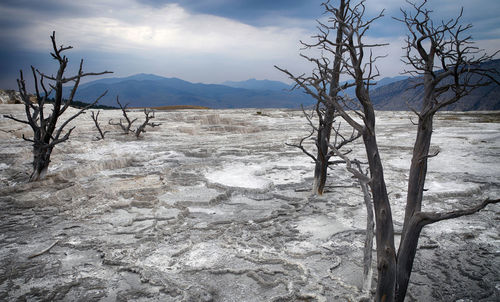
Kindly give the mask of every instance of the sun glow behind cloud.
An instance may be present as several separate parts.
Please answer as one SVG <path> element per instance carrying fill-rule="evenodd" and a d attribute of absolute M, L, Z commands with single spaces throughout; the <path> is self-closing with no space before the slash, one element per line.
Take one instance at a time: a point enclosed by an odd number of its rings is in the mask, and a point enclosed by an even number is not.
<path fill-rule="evenodd" d="M 225 55 L 231 57 L 256 58 L 263 56 L 275 56 L 280 53 L 287 52 L 289 48 L 298 48 L 298 40 L 310 34 L 301 28 L 256 27 L 233 20 L 212 15 L 196 14 L 189 13 L 177 4 L 170 4 L 159 9 L 144 5 L 140 5 L 130 0 L 125 2 L 121 7 L 128 7 L 127 3 L 134 4 L 133 9 L 117 9 L 105 14 L 101 13 L 96 16 L 64 16 L 48 20 L 41 20 L 27 31 L 21 29 L 17 32 L 11 32 L 10 35 L 25 38 L 21 41 L 26 48 L 47 49 L 48 42 L 46 37 L 52 30 L 56 30 L 59 40 L 78 47 L 97 49 L 116 52 L 140 51 L 146 54 L 151 52 L 168 51 L 187 54 L 193 53 L 200 54 L 207 53 Z"/>
<path fill-rule="evenodd" d="M 141 72 L 154 72 L 169 76 L 178 76 L 193 81 L 216 82 L 223 81 L 231 78 L 244 79 L 251 77 L 276 77 L 281 75 L 272 67 L 274 63 L 283 63 L 285 58 L 286 63 L 295 65 L 298 60 L 299 39 L 312 35 L 306 29 L 298 27 L 254 26 L 230 19 L 206 14 L 196 14 L 189 12 L 175 3 L 156 8 L 138 3 L 132 0 L 120 1 L 119 8 L 110 9 L 103 5 L 89 4 L 82 13 L 81 4 L 76 4 L 67 14 L 56 16 L 43 16 L 34 11 L 17 8 L 5 8 L 8 13 L 29 21 L 29 25 L 17 27 L 10 31 L 2 31 L 0 35 L 3 40 L 16 41 L 16 46 L 31 51 L 47 52 L 50 48 L 50 41 L 48 37 L 52 31 L 56 30 L 57 42 L 69 45 L 82 52 L 89 51 L 143 58 L 145 67 L 152 66 L 163 66 L 168 73 L 162 72 L 157 68 L 153 70 L 128 70 L 126 61 L 121 67 L 114 63 L 113 67 L 118 76 Z M 182 68 L 193 71 L 195 67 L 206 68 L 208 63 L 203 60 L 212 60 L 215 64 L 208 70 L 200 70 L 189 77 Z M 245 63 L 250 74 L 244 75 L 241 71 L 245 69 Z M 263 73 L 259 74 L 257 67 L 262 69 Z M 234 70 L 240 69 L 240 77 Z M 209 78 L 205 75 L 211 74 Z"/>

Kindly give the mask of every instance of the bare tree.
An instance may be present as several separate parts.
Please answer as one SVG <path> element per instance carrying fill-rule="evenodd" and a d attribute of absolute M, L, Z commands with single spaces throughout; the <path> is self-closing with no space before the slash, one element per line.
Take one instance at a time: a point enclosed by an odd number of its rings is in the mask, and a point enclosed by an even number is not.
<path fill-rule="evenodd" d="M 330 159 L 333 154 L 329 149 L 331 133 L 335 117 L 335 107 L 329 100 L 336 97 L 344 90 L 355 85 L 352 83 L 346 83 L 340 85 L 340 77 L 343 71 L 342 57 L 345 49 L 341 47 L 342 33 L 342 24 L 328 20 L 331 22 L 325 23 L 318 21 L 317 29 L 319 33 L 313 37 L 315 43 L 306 43 L 301 41 L 302 46 L 306 49 L 318 49 L 328 54 L 330 58 L 324 55 L 319 60 L 315 58 L 309 57 L 305 54 L 301 54 L 302 57 L 321 66 L 321 76 L 317 80 L 316 86 L 310 85 L 312 93 L 305 91 L 317 101 L 311 114 L 304 113 L 311 128 L 311 134 L 301 139 L 298 144 L 288 144 L 300 149 L 307 155 L 312 158 L 315 163 L 314 180 L 312 191 L 315 194 L 322 195 L 325 187 L 329 165 L 331 164 Z M 316 155 L 314 155 L 305 148 L 303 144 L 305 140 L 314 136 Z M 339 8 L 340 13 L 344 13 L 345 9 L 345 1 L 341 1 Z M 322 93 L 316 90 L 317 88 L 329 94 L 329 98 L 322 97 Z M 331 33 L 335 33 L 335 40 L 332 41 L 330 37 Z M 317 119 L 317 126 L 311 121 L 315 116 Z M 328 4 L 322 4 L 325 8 L 328 12 Z M 296 84 L 293 88 L 300 88 L 301 84 Z M 275 66 L 280 71 L 285 72 L 284 69 Z M 309 85 L 305 82 L 304 82 L 302 84 Z"/>
<path fill-rule="evenodd" d="M 128 103 L 124 107 L 120 102 L 117 95 L 117 102 L 122 112 L 122 114 L 126 122 L 125 125 L 120 117 L 119 122 L 113 122 L 113 120 L 109 120 L 109 125 L 119 126 L 124 132 L 126 134 L 134 133 L 137 139 L 140 137 L 141 133 L 146 132 L 145 128 L 147 126 L 156 127 L 162 124 L 149 121 L 155 117 L 153 110 L 148 109 L 144 108 L 145 120 L 140 126 L 138 126 L 135 131 L 131 129 L 134 122 L 137 121 L 137 117 L 131 120 L 127 114 L 128 110 L 127 111 Z"/>
<path fill-rule="evenodd" d="M 103 132 L 98 121 L 98 116 L 99 118 L 100 111 L 98 111 L 96 115 L 93 110 L 92 112 L 91 110 L 91 117 L 93 120 L 96 127 L 98 131 L 100 136 L 96 138 L 99 140 L 99 139 L 103 139 L 104 141 L 105 135 L 105 134 L 109 132 L 110 131 L 105 131 Z"/>
<path fill-rule="evenodd" d="M 417 247 L 420 231 L 425 225 L 446 219 L 460 216 L 474 213 L 483 207 L 473 208 L 467 212 L 453 212 L 442 214 L 421 212 L 428 158 L 438 155 L 429 153 L 433 128 L 433 117 L 438 110 L 459 100 L 481 86 L 485 86 L 495 82 L 500 85 L 493 75 L 498 75 L 498 71 L 484 69 L 481 64 L 492 59 L 494 55 L 488 55 L 474 46 L 470 36 L 463 36 L 471 26 L 470 24 L 464 26 L 459 23 L 463 13 L 463 8 L 458 17 L 445 22 L 435 24 L 430 17 L 431 11 L 424 7 L 428 1 L 424 0 L 420 5 L 407 1 L 412 6 L 412 13 L 401 9 L 403 17 L 398 20 L 404 23 L 408 31 L 405 48 L 406 52 L 403 61 L 411 68 L 405 72 L 418 78 L 417 86 L 422 86 L 424 91 L 420 112 L 412 109 L 418 118 L 417 135 L 414 146 L 409 176 L 406 208 L 401 241 L 397 256 L 398 268 L 396 301 L 403 301 L 405 296 Z"/>
<path fill-rule="evenodd" d="M 429 17 L 430 11 L 423 9 L 425 2 L 419 6 L 412 4 L 416 12 L 413 16 L 403 11 L 403 21 L 409 30 L 406 61 L 414 68 L 413 72 L 423 76 L 424 96 L 421 112 L 414 111 L 419 118 L 419 122 L 410 171 L 406 212 L 401 242 L 397 255 L 394 244 L 394 234 L 392 214 L 386 187 L 383 168 L 379 153 L 375 128 L 375 113 L 369 91 L 374 79 L 378 74 L 375 64 L 376 58 L 369 49 L 383 44 L 363 44 L 364 36 L 372 23 L 383 16 L 383 12 L 374 18 L 366 20 L 364 16 L 365 9 L 364 0 L 352 5 L 350 0 L 341 0 L 340 8 L 345 3 L 345 13 L 327 2 L 326 6 L 334 21 L 342 25 L 343 31 L 342 48 L 347 50 L 347 56 L 343 58 L 344 68 L 353 79 L 356 86 L 356 100 L 348 100 L 337 97 L 333 98 L 319 86 L 324 76 L 324 65 L 316 63 L 311 76 L 302 75 L 297 77 L 284 70 L 297 84 L 311 94 L 316 92 L 332 103 L 338 115 L 362 135 L 370 172 L 369 185 L 371 189 L 376 223 L 377 263 L 378 276 L 375 301 L 403 301 L 405 296 L 421 230 L 424 226 L 432 223 L 475 213 L 491 203 L 498 203 L 500 199 L 486 200 L 470 208 L 442 213 L 421 211 L 424 183 L 427 171 L 427 159 L 432 156 L 429 152 L 433 115 L 441 108 L 455 102 L 475 89 L 495 81 L 490 70 L 482 69 L 480 63 L 493 58 L 487 55 L 478 55 L 478 49 L 471 45 L 470 37 L 460 38 L 470 26 L 463 27 L 458 24 L 459 18 L 435 26 Z M 440 62 L 441 73 L 436 70 L 435 61 Z"/>
<path fill-rule="evenodd" d="M 328 59 L 322 57 L 318 59 L 306 57 L 309 61 L 314 63 L 315 67 L 311 76 L 295 76 L 286 69 L 277 68 L 288 75 L 296 84 L 318 100 L 331 106 L 333 111 L 343 118 L 348 117 L 346 120 L 353 130 L 349 138 L 342 136 L 338 129 L 329 125 L 329 136 L 333 128 L 336 137 L 332 144 L 328 139 L 327 144 L 330 150 L 327 154 L 329 160 L 334 155 L 341 158 L 341 162 L 346 163 L 347 169 L 358 181 L 362 190 L 367 211 L 367 219 L 366 236 L 364 252 L 364 279 L 362 292 L 368 300 L 370 295 L 372 268 L 371 270 L 374 222 L 373 217 L 373 206 L 367 185 L 372 181 L 362 172 L 360 162 L 356 160 L 351 160 L 347 157 L 347 153 L 341 153 L 339 149 L 369 131 L 367 128 L 356 122 L 347 114 L 346 109 L 353 109 L 355 114 L 362 118 L 362 113 L 358 111 L 359 107 L 353 101 L 340 93 L 346 88 L 357 84 L 356 82 L 335 87 L 336 91 L 332 93 L 326 89 L 326 84 L 332 79 Z M 321 41 L 330 52 L 334 52 L 339 65 L 337 70 L 345 70 L 348 74 L 353 75 L 352 64 L 346 58 L 345 54 L 350 54 L 349 42 L 354 43 L 352 36 L 347 38 L 345 33 L 352 29 L 352 22 L 358 22 L 358 26 L 368 27 L 375 20 L 380 18 L 382 14 L 364 24 L 359 24 L 355 14 L 358 10 L 358 6 L 351 8 L 349 0 L 341 0 L 338 8 L 333 7 L 329 2 L 323 3 L 326 11 L 334 16 L 328 20 L 333 23 L 332 28 L 337 28 L 341 30 L 341 34 L 337 36 L 335 42 L 328 39 L 328 35 L 324 35 Z M 378 75 L 378 71 L 370 69 L 361 82 L 366 83 L 365 89 L 369 89 L 374 78 Z M 372 152 L 378 153 L 376 140 L 374 145 L 371 141 L 369 146 Z M 314 126 L 308 117 L 309 125 L 314 129 Z M 382 44 L 375 45 L 365 45 L 371 47 L 381 46 Z M 369 130 L 374 130 L 374 123 Z M 381 162 L 377 167 L 382 168 Z M 377 58 L 370 58 L 371 62 Z M 340 76 L 339 72 L 334 76 Z M 363 69 L 363 65 L 358 67 Z M 336 78 L 337 83 L 340 78 Z M 360 7 L 364 8 L 361 3 Z M 357 169 L 352 166 L 356 165 Z"/>
<path fill-rule="evenodd" d="M 132 120 L 131 121 L 127 114 L 127 110 L 128 104 L 126 104 L 123 107 L 119 100 L 119 97 L 117 96 L 116 100 L 122 112 L 123 117 L 124 117 L 127 124 L 125 125 L 122 120 L 121 118 L 120 118 L 118 123 L 114 122 L 110 119 L 108 123 L 111 125 L 118 126 L 123 130 L 125 134 L 128 134 L 133 131 L 131 129 L 133 123 L 138 119 L 136 118 Z"/>
<path fill-rule="evenodd" d="M 342 16 L 336 8 L 331 7 L 331 11 L 338 22 L 345 25 L 344 30 L 345 38 L 341 45 L 348 50 L 348 57 L 344 61 L 348 72 L 356 85 L 356 96 L 359 110 L 353 110 L 353 113 L 346 111 L 338 100 L 334 100 L 336 108 L 343 119 L 362 134 L 370 171 L 370 185 L 373 201 L 376 225 L 377 264 L 378 276 L 377 289 L 375 301 L 392 301 L 394 293 L 394 286 L 396 279 L 396 255 L 394 247 L 394 234 L 391 210 L 384 177 L 383 167 L 379 153 L 375 129 L 375 114 L 369 93 L 370 87 L 378 72 L 374 65 L 377 58 L 370 51 L 367 61 L 365 55 L 365 50 L 381 46 L 381 44 L 365 44 L 361 41 L 372 23 L 383 16 L 383 12 L 371 19 L 364 20 L 363 16 L 365 11 L 364 0 L 352 6 L 348 0 L 348 13 Z M 361 119 L 361 124 L 354 120 L 353 114 Z"/>
<path fill-rule="evenodd" d="M 63 136 L 64 128 L 73 120 L 93 105 L 107 93 L 105 92 L 91 104 L 85 107 L 67 119 L 58 126 L 58 120 L 68 108 L 73 100 L 75 94 L 81 79 L 86 76 L 107 74 L 112 72 L 107 71 L 96 73 L 83 73 L 83 58 L 80 62 L 79 70 L 77 75 L 69 77 L 64 77 L 64 73 L 68 63 L 68 58 L 61 53 L 72 48 L 71 46 L 57 46 L 57 45 L 54 31 L 51 36 L 52 48 L 51 56 L 58 62 L 59 66 L 56 76 L 44 74 L 32 66 L 31 67 L 34 80 L 37 103 L 33 103 L 30 101 L 22 71 L 20 71 L 20 77 L 17 81 L 21 98 L 25 106 L 26 120 L 17 119 L 11 115 L 4 116 L 15 121 L 29 125 L 33 131 L 33 138 L 26 138 L 23 134 L 23 139 L 33 143 L 33 171 L 30 177 L 30 181 L 36 181 L 43 178 L 46 174 L 48 169 L 53 148 L 58 144 L 68 140 L 71 133 L 75 127 L 70 128 Z M 55 93 L 52 111 L 47 117 L 44 111 L 46 103 L 53 92 Z M 63 99 L 63 84 L 74 82 L 68 99 Z M 52 83 L 45 83 L 45 80 L 52 81 Z"/>
<path fill-rule="evenodd" d="M 145 109 L 144 108 L 145 120 L 135 131 L 136 138 L 139 138 L 141 133 L 146 132 L 145 128 L 146 126 L 155 127 L 161 125 L 160 123 L 149 122 L 151 121 L 149 120 L 155 117 L 154 112 L 153 110 Z"/>

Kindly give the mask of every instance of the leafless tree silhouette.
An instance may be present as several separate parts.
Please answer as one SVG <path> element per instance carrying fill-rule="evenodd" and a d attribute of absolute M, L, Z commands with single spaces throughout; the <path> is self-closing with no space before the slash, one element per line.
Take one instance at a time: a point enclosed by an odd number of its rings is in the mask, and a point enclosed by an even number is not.
<path fill-rule="evenodd" d="M 97 111 L 97 114 L 94 113 L 94 111 L 91 111 L 91 118 L 92 118 L 97 129 L 99 133 L 99 137 L 97 137 L 98 141 L 99 139 L 103 139 L 105 138 L 105 134 L 109 132 L 110 131 L 102 131 L 102 130 L 98 121 L 98 116 L 99 118 L 100 111 Z"/>
<path fill-rule="evenodd" d="M 80 62 L 79 70 L 77 75 L 69 77 L 65 77 L 64 75 L 69 59 L 62 53 L 73 48 L 70 46 L 57 46 L 55 32 L 52 32 L 51 39 L 53 51 L 50 56 L 59 63 L 59 68 L 55 76 L 43 73 L 31 66 L 35 87 L 37 102 L 31 103 L 22 71 L 20 71 L 20 77 L 17 81 L 21 98 L 25 106 L 26 120 L 18 119 L 11 115 L 4 116 L 15 121 L 29 125 L 33 131 L 33 138 L 28 138 L 23 135 L 23 139 L 33 143 L 33 171 L 30 177 L 30 181 L 36 181 L 45 177 L 48 169 L 53 148 L 58 144 L 68 140 L 71 133 L 75 127 L 71 128 L 63 134 L 64 128 L 73 120 L 93 105 L 107 93 L 105 92 L 93 102 L 68 118 L 63 123 L 58 125 L 59 119 L 69 107 L 74 97 L 82 77 L 112 73 L 108 71 L 94 73 L 87 73 L 83 72 L 83 58 Z M 63 99 L 63 84 L 74 82 L 68 99 Z M 48 99 L 53 93 L 55 95 L 51 113 L 47 115 L 45 111 Z"/>
<path fill-rule="evenodd" d="M 302 57 L 318 66 L 318 71 L 321 75 L 316 80 L 314 85 L 310 85 L 306 82 L 296 83 L 295 88 L 299 88 L 303 85 L 308 85 L 311 89 L 305 91 L 316 100 L 314 110 L 309 114 L 304 111 L 304 114 L 311 128 L 311 134 L 301 139 L 298 144 L 290 144 L 290 146 L 296 147 L 312 158 L 315 164 L 313 188 L 312 190 L 314 194 L 322 195 L 325 187 L 327 177 L 328 167 L 331 163 L 331 157 L 333 154 L 329 149 L 331 134 L 335 118 L 335 109 L 330 100 L 335 98 L 342 94 L 342 91 L 355 85 L 352 83 L 345 83 L 340 86 L 340 77 L 343 72 L 343 55 L 347 50 L 341 47 L 341 43 L 343 35 L 343 25 L 330 19 L 329 22 L 318 22 L 317 30 L 320 32 L 312 38 L 316 41 L 312 43 L 300 42 L 305 49 L 319 49 L 325 54 L 319 59 L 310 57 L 301 53 Z M 303 144 L 305 140 L 314 137 L 316 151 L 314 155 L 305 148 Z M 341 1 L 339 8 L 340 14 L 345 13 L 346 7 L 344 1 Z M 324 8 L 328 12 L 330 7 L 327 3 L 323 3 Z M 283 72 L 288 73 L 285 69 L 276 66 L 274 67 Z M 330 98 L 324 98 L 322 93 L 327 93 Z M 333 32 L 336 39 L 329 38 Z M 317 125 L 313 122 L 313 118 L 317 118 Z"/>
<path fill-rule="evenodd" d="M 119 122 L 114 122 L 113 120 L 109 120 L 108 122 L 109 124 L 114 126 L 118 126 L 122 129 L 125 134 L 128 134 L 133 131 L 131 129 L 133 123 L 138 119 L 136 118 L 132 120 L 131 121 L 127 114 L 127 110 L 128 104 L 125 104 L 125 106 L 122 105 L 119 100 L 119 97 L 117 96 L 116 100 L 122 112 L 122 114 L 125 120 L 126 124 L 125 125 L 120 117 Z"/>
<path fill-rule="evenodd" d="M 445 22 L 434 23 L 431 17 L 431 11 L 425 8 L 427 1 L 425 0 L 418 5 L 409 1 L 412 11 L 401 10 L 403 16 L 397 20 L 405 24 L 408 31 L 405 48 L 406 52 L 403 60 L 409 68 L 405 73 L 419 77 L 416 86 L 423 86 L 424 90 L 421 111 L 411 108 L 418 118 L 417 136 L 415 141 L 409 176 L 406 209 L 401 241 L 398 251 L 397 259 L 398 267 L 396 301 L 403 301 L 405 296 L 417 247 L 419 234 L 423 226 L 439 221 L 473 213 L 483 208 L 486 204 L 481 207 L 474 207 L 467 211 L 460 211 L 440 214 L 421 212 L 428 158 L 438 155 L 429 153 L 433 128 L 433 117 L 439 109 L 456 102 L 477 88 L 495 83 L 500 86 L 494 75 L 499 73 L 495 70 L 490 70 L 482 68 L 482 63 L 491 60 L 494 55 L 489 55 L 474 46 L 470 36 L 464 36 L 472 25 L 461 25 L 460 20 L 463 13 L 463 8 L 458 17 Z"/>
<path fill-rule="evenodd" d="M 158 126 L 162 124 L 158 123 L 151 122 L 149 121 L 155 117 L 154 112 L 153 110 L 145 109 L 144 108 L 145 120 L 135 131 L 136 138 L 139 138 L 141 134 L 142 133 L 147 131 L 145 129 L 147 125 L 153 128 Z"/>

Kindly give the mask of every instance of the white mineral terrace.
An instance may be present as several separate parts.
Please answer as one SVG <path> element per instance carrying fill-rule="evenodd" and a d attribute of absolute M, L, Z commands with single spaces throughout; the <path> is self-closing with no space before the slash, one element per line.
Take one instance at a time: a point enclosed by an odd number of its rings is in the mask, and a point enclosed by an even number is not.
<path fill-rule="evenodd" d="M 313 165 L 310 158 L 284 143 L 295 143 L 310 131 L 301 111 L 248 109 L 242 110 L 201 110 L 157 112 L 154 120 L 162 125 L 148 130 L 140 139 L 125 135 L 107 122 L 122 115 L 118 110 L 102 111 L 99 117 L 103 128 L 109 132 L 104 140 L 94 139 L 98 134 L 88 112 L 71 123 L 76 126 L 69 141 L 55 147 L 47 179 L 28 184 L 32 157 L 30 143 L 22 141 L 22 135 L 30 136 L 30 128 L 2 116 L 11 113 L 20 118 L 24 118 L 23 105 L 2 105 L 0 110 L 0 301 L 238 301 L 354 301 L 361 293 L 363 266 L 362 252 L 366 215 L 361 190 L 342 165 L 332 167 L 325 194 L 320 197 L 311 195 Z M 421 236 L 409 288 L 408 301 L 500 301 L 500 205 L 491 205 L 475 215 L 439 223 L 425 228 Z M 424 198 L 425 210 L 447 211 L 466 207 L 490 197 L 497 198 L 500 194 L 500 113 L 443 113 L 436 116 L 431 152 L 440 151 L 438 156 L 431 159 Z M 415 131 L 410 112 L 378 112 L 377 133 L 397 232 L 401 228 L 409 163 Z M 349 156 L 363 160 L 363 145 L 358 141 Z M 143 112 L 129 113 L 141 121 Z"/>

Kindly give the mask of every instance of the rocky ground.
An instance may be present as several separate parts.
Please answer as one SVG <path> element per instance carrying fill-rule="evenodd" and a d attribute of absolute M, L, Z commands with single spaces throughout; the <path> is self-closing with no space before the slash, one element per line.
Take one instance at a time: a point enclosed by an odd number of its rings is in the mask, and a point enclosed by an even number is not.
<path fill-rule="evenodd" d="M 284 144 L 296 141 L 309 130 L 300 111 L 272 110 L 249 110 L 205 110 L 157 112 L 155 120 L 163 125 L 150 130 L 140 139 L 122 134 L 107 124 L 108 119 L 120 117 L 120 111 L 103 111 L 100 116 L 104 128 L 110 131 L 104 140 L 95 140 L 97 134 L 89 113 L 74 121 L 77 126 L 69 141 L 56 147 L 48 177 L 43 181 L 28 183 L 31 158 L 30 144 L 20 138 L 30 130 L 1 116 L 0 126 L 0 301 L 353 301 L 359 297 L 362 280 L 362 252 L 366 214 L 360 189 L 342 166 L 333 167 L 326 193 L 321 197 L 311 196 L 312 162 L 299 151 Z M 407 301 L 500 301 L 500 205 L 491 205 L 475 215 L 429 226 L 422 233 Z M 446 113 L 437 116 L 433 151 L 440 150 L 439 156 L 431 159 L 425 198 L 426 209 L 443 211 L 469 206 L 486 198 L 500 196 L 500 113 Z M 378 134 L 397 230 L 401 227 L 409 162 L 415 130 L 407 112 L 379 112 Z M 23 117 L 22 105 L 0 105 L 0 113 Z M 358 144 L 351 156 L 361 158 L 363 153 Z M 141 111 L 133 115 L 143 119 Z"/>

